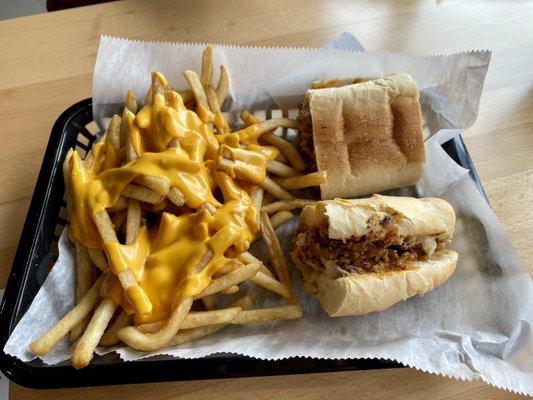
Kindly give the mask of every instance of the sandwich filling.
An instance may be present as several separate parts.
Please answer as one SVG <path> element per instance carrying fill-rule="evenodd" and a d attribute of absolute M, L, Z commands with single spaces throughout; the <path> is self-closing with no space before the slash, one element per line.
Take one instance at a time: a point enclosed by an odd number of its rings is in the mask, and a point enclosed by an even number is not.
<path fill-rule="evenodd" d="M 396 220 L 398 216 L 381 213 L 376 213 L 368 221 L 364 234 L 344 239 L 330 239 L 327 222 L 319 228 L 301 227 L 295 238 L 291 254 L 294 259 L 314 269 L 317 273 L 324 272 L 333 279 L 351 274 L 360 274 L 393 271 L 409 269 L 412 261 L 428 259 L 438 250 L 444 247 L 450 239 L 439 235 L 429 235 L 407 236 L 399 234 L 399 226 Z"/>
<path fill-rule="evenodd" d="M 298 144 L 300 152 L 305 163 L 307 172 L 312 172 L 317 171 L 317 166 L 313 138 L 313 129 L 312 118 L 309 103 L 309 99 L 306 95 L 304 102 L 300 107 L 299 116 L 300 127 L 299 132 L 299 142 Z"/>

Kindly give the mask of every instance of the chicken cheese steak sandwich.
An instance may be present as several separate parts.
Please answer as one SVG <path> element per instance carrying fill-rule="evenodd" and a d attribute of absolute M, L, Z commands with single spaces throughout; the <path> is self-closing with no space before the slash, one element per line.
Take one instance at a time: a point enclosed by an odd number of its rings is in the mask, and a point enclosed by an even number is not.
<path fill-rule="evenodd" d="M 419 92 L 416 82 L 408 75 L 393 75 L 388 77 L 363 81 L 361 79 L 325 80 L 312 84 L 313 89 L 307 92 L 299 113 L 300 127 L 300 150 L 310 170 L 326 171 L 328 178 L 320 187 L 322 200 L 338 197 L 349 198 L 411 185 L 420 179 L 425 158 L 421 110 L 419 100 Z"/>
<path fill-rule="evenodd" d="M 301 272 L 304 280 L 304 289 L 317 297 L 325 311 L 331 316 L 359 315 L 387 309 L 396 303 L 416 295 L 421 295 L 444 283 L 454 272 L 458 258 L 455 251 L 446 248 L 446 244 L 451 241 L 454 230 L 455 216 L 453 209 L 446 201 L 436 198 L 415 198 L 375 195 L 370 198 L 351 200 L 338 199 L 318 202 L 314 205 L 306 206 L 301 215 L 298 231 L 294 239 L 291 255 Z"/>

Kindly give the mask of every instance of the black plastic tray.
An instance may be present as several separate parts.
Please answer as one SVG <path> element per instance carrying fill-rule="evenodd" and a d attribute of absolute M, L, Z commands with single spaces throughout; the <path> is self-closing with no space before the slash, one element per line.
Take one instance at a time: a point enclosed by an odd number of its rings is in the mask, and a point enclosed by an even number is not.
<path fill-rule="evenodd" d="M 0 367 L 4 374 L 11 380 L 23 386 L 35 388 L 53 388 L 202 379 L 271 375 L 392 368 L 401 367 L 401 364 L 384 360 L 369 359 L 351 360 L 323 360 L 307 358 L 294 358 L 277 361 L 266 361 L 234 355 L 217 355 L 201 359 L 185 360 L 162 356 L 131 362 L 122 362 L 115 353 L 95 358 L 90 366 L 78 371 L 74 370 L 68 361 L 50 367 L 39 360 L 24 362 L 5 354 L 2 350 L 0 354 Z M 61 164 L 69 148 L 89 149 L 95 138 L 85 127 L 92 119 L 92 99 L 86 99 L 68 108 L 54 124 L 16 253 L 0 310 L 0 350 L 4 347 L 9 336 L 30 305 L 57 256 L 56 247 L 60 232 L 66 221 L 60 217 L 61 208 L 65 206 L 63 199 L 63 184 Z M 458 164 L 470 170 L 471 176 L 483 193 L 483 190 L 463 141 L 460 136 L 444 144 L 443 148 Z"/>

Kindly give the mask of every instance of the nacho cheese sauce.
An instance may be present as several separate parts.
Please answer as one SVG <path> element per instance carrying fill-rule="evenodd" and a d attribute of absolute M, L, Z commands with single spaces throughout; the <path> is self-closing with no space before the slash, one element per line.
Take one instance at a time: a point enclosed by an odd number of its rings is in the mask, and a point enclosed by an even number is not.
<path fill-rule="evenodd" d="M 248 126 L 237 132 L 212 133 L 211 123 L 220 126 L 221 117 L 202 107 L 195 112 L 186 108 L 179 93 L 167 89 L 165 94 L 154 93 L 150 103 L 144 106 L 136 115 L 126 110 L 123 119 L 130 142 L 138 158 L 121 166 L 117 162 L 118 156 L 107 142 L 96 143 L 92 149 L 93 163 L 88 167 L 75 150 L 70 160 L 70 187 L 72 206 L 68 233 L 71 241 L 82 244 L 92 249 L 104 250 L 111 270 L 103 286 L 104 295 L 135 314 L 135 323 L 149 323 L 167 319 L 182 299 L 200 294 L 210 283 L 214 274 L 232 258 L 247 250 L 257 232 L 255 221 L 259 212 L 253 205 L 249 192 L 253 187 L 249 182 L 259 183 L 265 178 L 267 161 L 278 157 L 278 149 L 258 144 L 259 130 L 257 124 Z M 127 245 L 116 242 L 103 242 L 94 221 L 97 214 L 115 205 L 125 187 L 137 177 L 143 175 L 165 179 L 184 195 L 187 210 L 179 215 L 163 212 L 159 221 L 152 227 L 142 226 L 134 242 Z M 140 294 L 134 290 L 125 294 L 116 275 L 126 269 L 132 272 L 145 294 Z M 213 255 L 201 271 L 193 270 L 206 253 Z M 178 140 L 180 146 L 168 147 L 173 138 Z M 149 301 L 152 309 L 150 313 L 143 312 Z M 223 164 L 224 159 L 232 160 L 231 165 Z"/>

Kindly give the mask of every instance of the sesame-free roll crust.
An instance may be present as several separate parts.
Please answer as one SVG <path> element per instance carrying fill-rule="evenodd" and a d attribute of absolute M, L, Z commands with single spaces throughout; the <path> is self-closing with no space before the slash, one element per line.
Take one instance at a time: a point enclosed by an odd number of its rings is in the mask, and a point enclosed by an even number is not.
<path fill-rule="evenodd" d="M 326 312 L 332 316 L 358 315 L 384 310 L 398 302 L 427 292 L 440 285 L 453 274 L 459 257 L 456 252 L 445 247 L 452 239 L 455 223 L 455 213 L 449 203 L 439 198 L 416 198 L 375 195 L 370 198 L 351 200 L 338 199 L 322 201 L 304 208 L 291 253 L 292 257 L 302 274 L 305 290 L 315 295 Z"/>
<path fill-rule="evenodd" d="M 328 180 L 320 186 L 323 200 L 337 197 L 353 197 L 411 185 L 420 179 L 422 172 L 422 165 L 425 159 L 419 91 L 415 81 L 408 75 L 392 75 L 392 76 L 344 86 L 311 90 L 307 92 L 301 116 L 310 114 L 315 158 L 318 171 L 328 171 Z"/>

